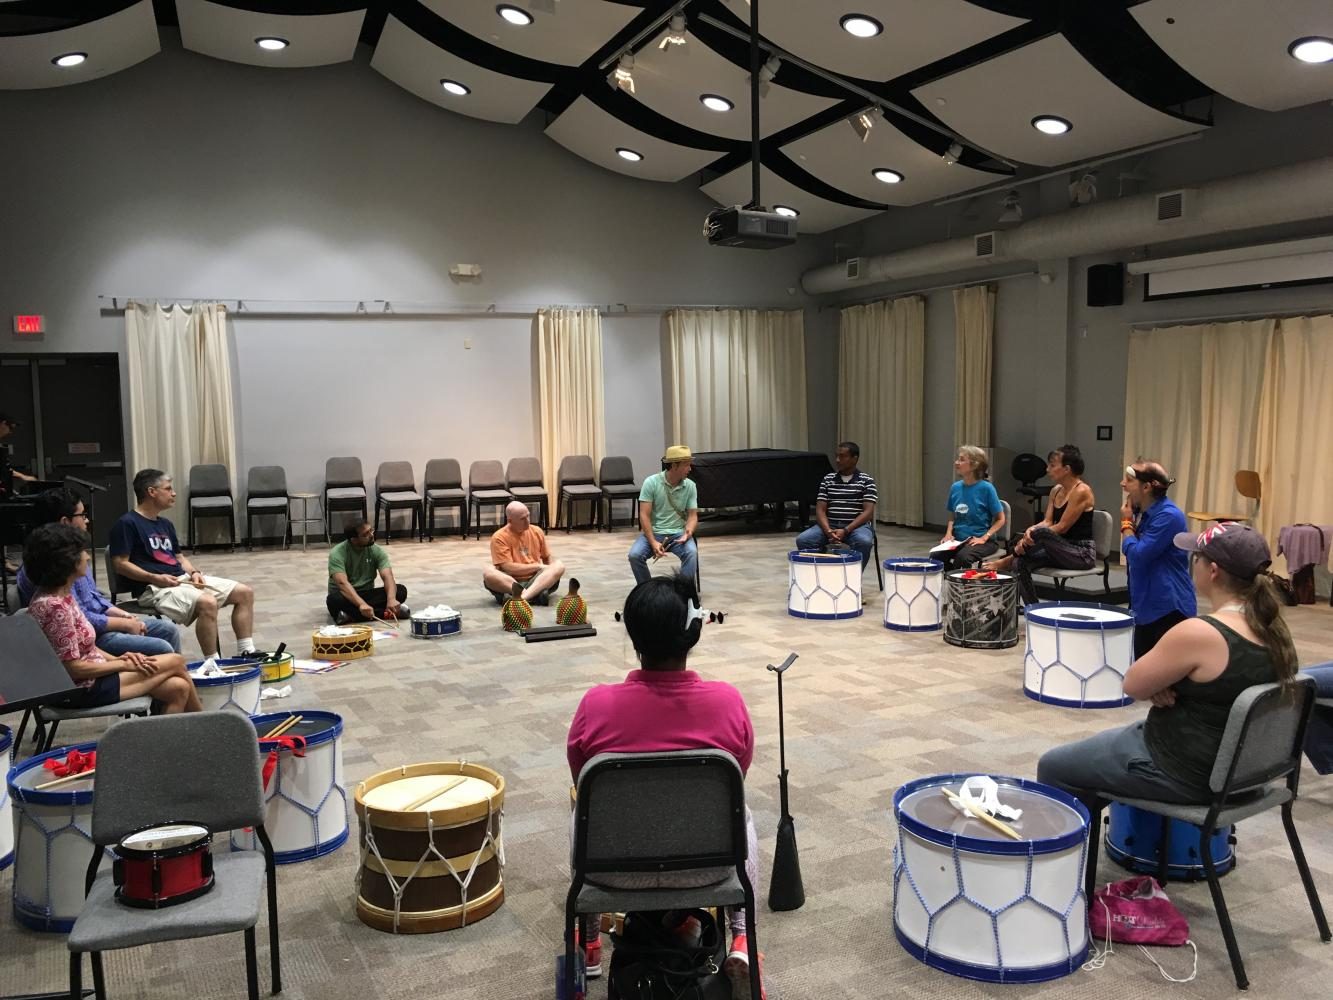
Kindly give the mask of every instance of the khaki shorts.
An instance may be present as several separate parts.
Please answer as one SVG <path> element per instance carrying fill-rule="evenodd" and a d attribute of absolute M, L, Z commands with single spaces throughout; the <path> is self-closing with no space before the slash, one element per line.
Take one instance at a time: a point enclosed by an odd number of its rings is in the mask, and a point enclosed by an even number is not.
<path fill-rule="evenodd" d="M 139 598 L 140 605 L 148 610 L 157 612 L 179 625 L 191 625 L 197 616 L 197 606 L 200 596 L 206 592 L 214 596 L 219 607 L 224 605 L 237 585 L 236 581 L 204 575 L 205 587 L 199 588 L 190 583 L 187 577 L 182 577 L 183 582 L 176 587 L 160 587 L 149 585 Z"/>

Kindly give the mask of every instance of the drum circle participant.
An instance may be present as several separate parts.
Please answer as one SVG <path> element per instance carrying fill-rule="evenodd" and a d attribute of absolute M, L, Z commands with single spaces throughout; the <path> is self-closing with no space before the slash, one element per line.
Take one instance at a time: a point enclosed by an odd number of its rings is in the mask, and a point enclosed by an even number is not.
<path fill-rule="evenodd" d="M 950 487 L 948 498 L 949 519 L 940 544 L 960 543 L 956 548 L 932 551 L 930 556 L 943 562 L 946 570 L 963 569 L 981 562 L 999 550 L 999 544 L 993 540 L 1005 526 L 1005 515 L 998 494 L 988 478 L 989 463 L 984 450 L 971 444 L 959 447 L 954 464 L 955 474 L 960 477 Z"/>
<path fill-rule="evenodd" d="M 875 540 L 873 519 L 877 502 L 877 487 L 874 479 L 858 468 L 860 452 L 859 445 L 851 441 L 842 441 L 835 448 L 835 471 L 824 475 L 818 489 L 815 515 L 817 523 L 803 530 L 795 540 L 797 549 L 805 551 L 832 551 L 834 546 L 850 546 L 860 554 L 862 572 L 871 557 Z"/>
<path fill-rule="evenodd" d="M 1197 615 L 1197 603 L 1191 579 L 1188 554 L 1172 544 L 1173 537 L 1187 529 L 1186 516 L 1165 493 L 1174 482 L 1159 463 L 1140 460 L 1126 467 L 1121 485 L 1126 497 L 1121 513 L 1120 529 L 1122 552 L 1127 561 L 1131 607 L 1135 620 L 1134 653 L 1137 658 L 1151 650 L 1166 632 L 1180 622 Z"/>

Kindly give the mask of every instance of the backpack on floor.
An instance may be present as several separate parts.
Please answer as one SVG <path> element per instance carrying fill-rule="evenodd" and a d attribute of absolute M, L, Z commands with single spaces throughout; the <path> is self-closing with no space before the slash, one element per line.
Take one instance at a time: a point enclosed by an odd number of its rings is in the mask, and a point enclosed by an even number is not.
<path fill-rule="evenodd" d="M 726 955 L 725 940 L 712 914 L 705 910 L 673 911 L 670 920 L 664 912 L 631 912 L 626 915 L 623 932 L 610 935 L 614 946 L 609 969 L 608 1000 L 731 1000 L 731 986 L 722 970 Z M 700 931 L 697 945 L 685 940 L 675 928 L 686 915 L 698 919 Z"/>

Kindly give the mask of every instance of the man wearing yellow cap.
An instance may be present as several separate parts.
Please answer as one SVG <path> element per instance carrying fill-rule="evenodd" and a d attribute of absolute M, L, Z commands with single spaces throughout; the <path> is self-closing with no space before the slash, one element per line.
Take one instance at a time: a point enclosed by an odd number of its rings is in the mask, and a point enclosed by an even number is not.
<path fill-rule="evenodd" d="M 643 583 L 653 575 L 647 565 L 649 558 L 657 559 L 669 552 L 680 559 L 679 576 L 694 580 L 697 573 L 697 548 L 693 538 L 698 519 L 697 486 L 688 476 L 692 466 L 692 451 L 685 445 L 673 445 L 667 448 L 662 460 L 664 470 L 644 479 L 639 498 L 639 518 L 641 533 L 632 546 L 628 556 L 636 583 Z"/>

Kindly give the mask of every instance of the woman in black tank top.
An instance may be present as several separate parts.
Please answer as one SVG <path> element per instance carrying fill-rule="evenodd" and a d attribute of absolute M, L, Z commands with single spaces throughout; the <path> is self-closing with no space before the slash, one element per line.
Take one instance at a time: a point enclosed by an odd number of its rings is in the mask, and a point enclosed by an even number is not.
<path fill-rule="evenodd" d="M 1106 805 L 1097 792 L 1117 798 L 1141 798 L 1182 803 L 1204 803 L 1210 799 L 1209 777 L 1234 700 L 1249 686 L 1277 681 L 1286 684 L 1295 676 L 1297 661 L 1289 630 L 1282 618 L 1276 589 L 1267 570 L 1271 558 L 1265 539 L 1246 524 L 1221 523 L 1196 536 L 1187 532 L 1175 536 L 1176 546 L 1194 552 L 1190 568 L 1196 591 L 1215 609 L 1209 616 L 1188 619 L 1172 627 L 1153 649 L 1135 661 L 1124 678 L 1124 694 L 1153 703 L 1145 720 L 1047 751 L 1038 763 L 1037 779 L 1078 795 L 1092 811 Z"/>
<path fill-rule="evenodd" d="M 1003 572 L 1013 570 L 1017 576 L 1024 601 L 1031 604 L 1038 600 L 1031 578 L 1032 571 L 1044 567 L 1071 569 L 1090 569 L 1095 565 L 1096 553 L 1092 529 L 1095 498 L 1091 489 L 1081 478 L 1086 465 L 1078 447 L 1066 444 L 1048 455 L 1047 474 L 1055 483 L 1044 519 L 1024 532 L 1015 545 L 1014 554 L 986 564 L 985 568 Z"/>

